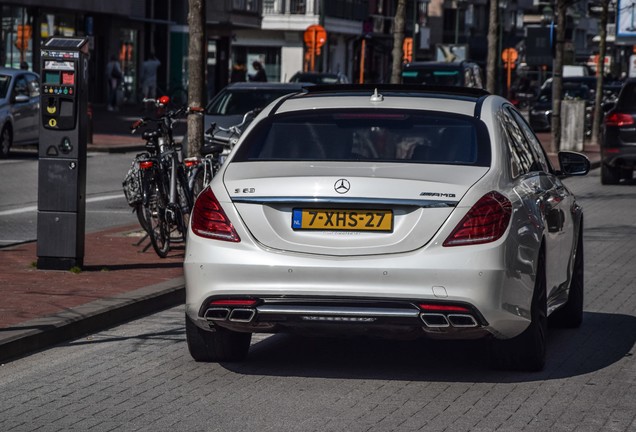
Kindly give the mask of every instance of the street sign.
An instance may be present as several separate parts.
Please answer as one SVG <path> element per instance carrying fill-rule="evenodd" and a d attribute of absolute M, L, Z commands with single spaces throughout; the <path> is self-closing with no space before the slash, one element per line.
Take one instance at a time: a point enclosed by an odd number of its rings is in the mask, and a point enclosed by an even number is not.
<path fill-rule="evenodd" d="M 507 71 L 507 88 L 508 96 L 510 96 L 511 78 L 511 71 L 515 66 L 515 62 L 518 58 L 518 53 L 516 49 L 512 48 L 505 48 L 502 52 L 502 60 L 504 61 L 504 65 Z"/>
<path fill-rule="evenodd" d="M 315 70 L 315 56 L 321 54 L 321 47 L 325 44 L 327 36 L 326 30 L 321 26 L 316 24 L 308 27 L 304 33 L 304 41 L 307 47 L 307 54 L 309 54 L 310 70 L 313 71 Z"/>
<path fill-rule="evenodd" d="M 309 49 L 314 49 L 319 56 L 320 53 L 320 49 L 326 41 L 327 34 L 325 29 L 321 26 L 316 24 L 308 27 L 304 33 L 304 41 Z"/>
<path fill-rule="evenodd" d="M 514 68 L 514 64 L 518 58 L 518 53 L 516 49 L 514 48 L 505 48 L 502 52 L 502 59 L 506 65 L 510 65 L 510 67 Z"/>

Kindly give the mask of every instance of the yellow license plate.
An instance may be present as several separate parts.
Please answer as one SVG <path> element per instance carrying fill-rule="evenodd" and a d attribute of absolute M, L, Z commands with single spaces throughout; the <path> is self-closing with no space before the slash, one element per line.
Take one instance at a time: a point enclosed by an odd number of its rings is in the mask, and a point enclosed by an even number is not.
<path fill-rule="evenodd" d="M 370 231 L 391 232 L 393 229 L 393 214 L 391 210 L 359 210 L 337 209 L 293 209 L 292 228 L 296 230 L 338 230 L 361 231 Z"/>

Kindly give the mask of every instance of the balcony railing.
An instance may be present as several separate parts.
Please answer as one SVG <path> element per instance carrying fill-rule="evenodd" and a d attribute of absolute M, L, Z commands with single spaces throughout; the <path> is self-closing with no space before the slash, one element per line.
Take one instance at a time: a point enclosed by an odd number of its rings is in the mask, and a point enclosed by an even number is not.
<path fill-rule="evenodd" d="M 233 10 L 237 11 L 252 12 L 258 12 L 258 8 L 259 4 L 258 0 L 232 0 L 232 6 Z"/>
<path fill-rule="evenodd" d="M 307 2 L 315 0 L 263 0 L 263 13 L 267 15 L 282 14 L 296 14 L 303 15 L 307 13 Z"/>

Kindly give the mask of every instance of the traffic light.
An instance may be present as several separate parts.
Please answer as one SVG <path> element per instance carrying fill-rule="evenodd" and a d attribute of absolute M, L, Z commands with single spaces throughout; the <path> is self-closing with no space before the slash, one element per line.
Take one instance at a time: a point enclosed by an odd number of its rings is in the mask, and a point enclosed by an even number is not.
<path fill-rule="evenodd" d="M 405 37 L 403 43 L 403 62 L 405 63 L 409 63 L 413 61 L 413 38 L 411 37 Z"/>
<path fill-rule="evenodd" d="M 15 46 L 21 51 L 25 51 L 28 47 L 29 40 L 31 39 L 32 33 L 32 27 L 29 25 L 17 25 L 16 39 Z"/>

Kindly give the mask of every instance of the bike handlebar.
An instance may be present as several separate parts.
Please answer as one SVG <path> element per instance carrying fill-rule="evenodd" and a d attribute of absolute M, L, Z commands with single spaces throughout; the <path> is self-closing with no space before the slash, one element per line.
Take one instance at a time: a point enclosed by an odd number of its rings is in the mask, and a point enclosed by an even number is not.
<path fill-rule="evenodd" d="M 175 110 L 171 110 L 156 118 L 146 117 L 141 118 L 133 122 L 131 126 L 131 133 L 133 134 L 141 127 L 145 125 L 149 122 L 151 122 L 164 125 L 171 128 L 176 118 L 190 114 L 203 115 L 205 108 L 194 106 L 187 107 L 183 106 Z M 167 101 L 161 100 L 167 97 L 162 97 L 158 99 L 146 98 L 143 99 L 144 102 L 151 102 L 158 107 L 165 107 Z"/>

